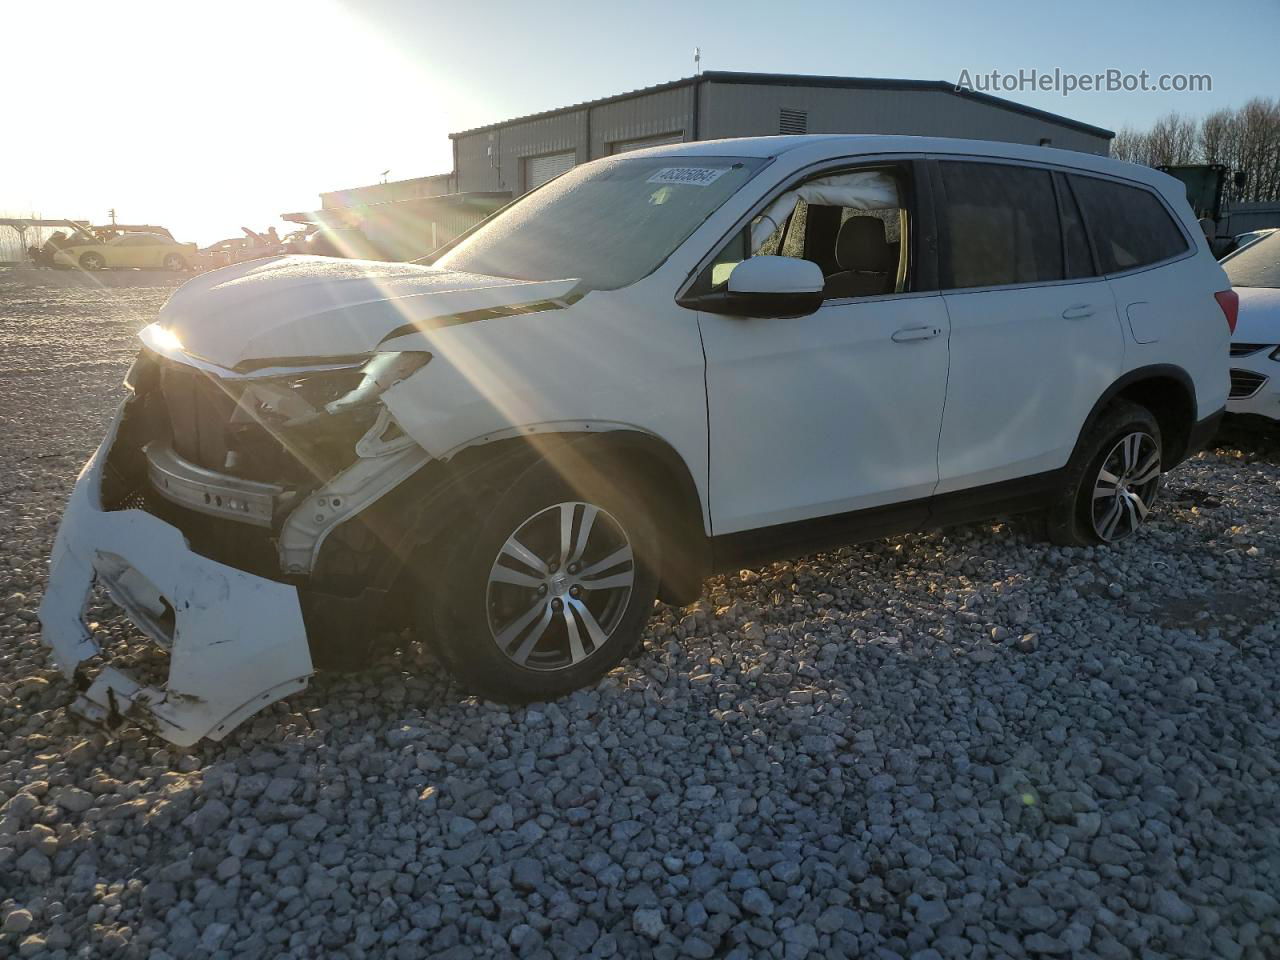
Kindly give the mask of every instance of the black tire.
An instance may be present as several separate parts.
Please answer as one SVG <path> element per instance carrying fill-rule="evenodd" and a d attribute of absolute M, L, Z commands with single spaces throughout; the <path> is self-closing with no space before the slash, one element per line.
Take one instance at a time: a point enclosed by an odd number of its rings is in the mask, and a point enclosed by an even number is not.
<path fill-rule="evenodd" d="M 79 264 L 81 268 L 87 271 L 94 271 L 103 269 L 105 266 L 105 261 L 101 254 L 92 252 L 88 252 L 81 255 L 79 259 Z"/>
<path fill-rule="evenodd" d="M 421 629 L 431 632 L 442 660 L 465 686 L 488 699 L 511 703 L 550 700 L 597 681 L 635 648 L 654 606 L 659 580 L 660 540 L 643 491 L 609 482 L 569 482 L 549 463 L 539 461 L 485 504 L 475 504 L 478 529 L 459 522 L 434 557 L 438 577 L 431 589 L 418 592 L 416 618 Z M 559 566 L 563 536 L 556 532 L 566 504 L 570 506 L 570 545 L 582 538 L 581 563 Z M 630 587 L 586 588 L 587 578 L 602 559 L 620 554 L 629 544 L 631 557 L 594 574 L 600 584 L 631 574 Z M 543 572 L 502 552 L 516 534 L 547 572 Z M 494 581 L 502 557 L 502 568 L 543 583 L 540 588 Z M 512 632 L 516 625 L 533 615 L 526 628 Z M 496 637 L 510 638 L 505 653 Z M 604 642 L 591 643 L 593 633 Z M 598 511 L 586 522 L 589 509 Z"/>
<path fill-rule="evenodd" d="M 187 270 L 188 266 L 186 261 L 180 254 L 171 254 L 165 256 L 163 263 L 165 269 L 174 272 L 181 272 Z"/>
<path fill-rule="evenodd" d="M 1081 441 L 1071 462 L 1062 495 L 1044 514 L 1044 531 L 1050 541 L 1061 546 L 1086 546 L 1115 543 L 1132 535 L 1145 521 L 1159 488 L 1163 453 L 1162 438 L 1157 420 L 1149 410 L 1132 402 L 1120 400 L 1108 407 Z M 1135 436 L 1148 438 L 1154 446 L 1149 448 L 1143 440 L 1136 446 L 1138 462 L 1133 473 L 1106 473 L 1118 480 L 1114 485 L 1103 476 L 1104 467 L 1122 462 L 1127 451 L 1118 448 L 1125 440 Z M 1107 537 L 1113 508 L 1121 514 Z M 1116 489 L 1115 497 L 1097 496 L 1097 490 Z M 1151 474 L 1150 459 L 1152 452 L 1156 458 L 1153 477 L 1146 479 Z"/>

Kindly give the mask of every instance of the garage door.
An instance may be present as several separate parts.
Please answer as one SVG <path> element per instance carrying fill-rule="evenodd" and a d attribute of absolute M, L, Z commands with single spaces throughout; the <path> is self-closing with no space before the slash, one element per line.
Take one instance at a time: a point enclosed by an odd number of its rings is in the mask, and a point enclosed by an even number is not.
<path fill-rule="evenodd" d="M 679 143 L 683 142 L 683 134 L 678 132 L 648 137 L 614 142 L 612 146 L 612 153 L 618 154 L 634 150 L 661 145 Z"/>
<path fill-rule="evenodd" d="M 576 151 L 571 151 L 564 152 L 526 159 L 526 173 L 525 180 L 526 190 L 531 190 L 573 168 L 576 160 Z"/>

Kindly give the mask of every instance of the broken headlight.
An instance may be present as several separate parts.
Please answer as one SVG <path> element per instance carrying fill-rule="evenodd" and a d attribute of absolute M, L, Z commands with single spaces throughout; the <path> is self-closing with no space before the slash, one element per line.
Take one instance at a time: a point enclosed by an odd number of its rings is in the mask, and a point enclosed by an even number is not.
<path fill-rule="evenodd" d="M 363 376 L 359 385 L 342 396 L 327 403 L 324 409 L 331 414 L 337 414 L 371 403 L 394 385 L 406 379 L 429 362 L 432 356 L 429 352 L 406 351 L 376 354 L 361 370 Z"/>
<path fill-rule="evenodd" d="M 326 370 L 256 381 L 246 386 L 240 403 L 255 419 L 287 428 L 300 427 L 322 417 L 337 416 L 369 406 L 388 389 L 423 367 L 431 359 L 431 354 L 424 352 L 378 353 L 361 367 L 337 370 Z"/>

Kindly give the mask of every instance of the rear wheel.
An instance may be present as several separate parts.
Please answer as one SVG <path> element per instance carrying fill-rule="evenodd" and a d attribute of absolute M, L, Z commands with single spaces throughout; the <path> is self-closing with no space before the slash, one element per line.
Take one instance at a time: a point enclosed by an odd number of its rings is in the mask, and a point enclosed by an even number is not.
<path fill-rule="evenodd" d="M 183 271 L 187 269 L 187 265 L 186 261 L 181 255 L 172 253 L 165 256 L 163 263 L 165 269 L 170 271 L 177 272 Z"/>
<path fill-rule="evenodd" d="M 79 259 L 79 264 L 82 269 L 89 271 L 94 271 L 102 269 L 105 265 L 105 261 L 101 254 L 93 252 L 88 252 L 81 255 Z"/>
<path fill-rule="evenodd" d="M 1119 401 L 1106 411 L 1084 439 L 1068 473 L 1068 484 L 1061 499 L 1046 514 L 1046 531 L 1052 541 L 1061 545 L 1088 545 L 1117 543 L 1134 535 L 1148 517 L 1158 494 L 1162 469 L 1162 440 L 1157 420 L 1147 408 L 1125 401 Z"/>
<path fill-rule="evenodd" d="M 434 625 L 435 639 L 444 660 L 467 686 L 492 699 L 511 702 L 552 699 L 597 680 L 634 648 L 652 609 L 657 590 L 658 538 L 640 495 L 615 486 L 592 491 L 575 489 L 545 463 L 528 470 L 502 495 L 478 531 L 456 532 L 439 568 L 446 572 L 439 589 L 421 594 L 419 620 Z"/>

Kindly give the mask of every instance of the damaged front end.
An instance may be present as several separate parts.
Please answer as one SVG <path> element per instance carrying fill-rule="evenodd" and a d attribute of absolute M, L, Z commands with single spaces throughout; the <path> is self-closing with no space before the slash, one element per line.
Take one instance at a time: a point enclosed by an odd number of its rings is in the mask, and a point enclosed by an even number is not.
<path fill-rule="evenodd" d="M 130 390 L 104 441 L 77 479 L 56 539 L 40 620 L 59 667 L 80 688 L 72 712 L 107 728 L 130 721 L 185 747 L 206 736 L 217 740 L 263 707 L 306 687 L 319 643 L 360 645 L 356 633 L 373 634 L 393 560 L 381 532 L 361 523 L 372 506 L 430 460 L 398 427 L 378 398 L 383 391 L 429 362 L 430 354 L 390 354 L 228 371 L 185 356 L 152 328 L 126 382 Z M 142 631 L 168 654 L 168 678 L 151 683 L 118 668 L 85 623 L 84 611 L 96 582 Z"/>

